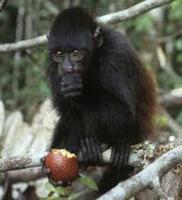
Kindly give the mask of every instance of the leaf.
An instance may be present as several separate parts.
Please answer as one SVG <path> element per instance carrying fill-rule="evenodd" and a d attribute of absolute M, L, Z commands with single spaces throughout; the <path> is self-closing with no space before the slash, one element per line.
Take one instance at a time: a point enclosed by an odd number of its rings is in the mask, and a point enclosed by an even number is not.
<path fill-rule="evenodd" d="M 51 185 L 48 181 L 45 186 L 46 186 L 47 190 L 50 191 L 56 192 L 56 189 L 52 184 Z"/>
<path fill-rule="evenodd" d="M 55 192 L 54 191 L 50 191 L 48 195 L 48 197 L 52 197 L 53 196 Z"/>
<path fill-rule="evenodd" d="M 162 127 L 166 127 L 168 123 L 168 118 L 166 116 L 162 115 L 157 115 L 154 120 L 155 120 L 155 124 Z"/>
<path fill-rule="evenodd" d="M 52 199 L 56 200 L 56 196 L 57 198 L 59 195 L 58 190 L 57 192 L 57 188 L 55 188 L 52 184 L 51 185 L 48 181 L 45 186 L 46 186 L 46 187 L 49 192 L 48 197 L 43 199 L 47 200 Z"/>
<path fill-rule="evenodd" d="M 82 183 L 86 185 L 91 189 L 95 191 L 98 191 L 99 190 L 96 184 L 93 179 L 88 176 L 81 174 L 80 173 L 80 178 L 77 179 L 82 182 Z"/>
<path fill-rule="evenodd" d="M 57 188 L 56 186 L 57 193 L 58 191 L 59 196 L 69 196 L 70 195 L 72 191 L 71 192 L 71 187 L 66 187 L 58 186 Z"/>

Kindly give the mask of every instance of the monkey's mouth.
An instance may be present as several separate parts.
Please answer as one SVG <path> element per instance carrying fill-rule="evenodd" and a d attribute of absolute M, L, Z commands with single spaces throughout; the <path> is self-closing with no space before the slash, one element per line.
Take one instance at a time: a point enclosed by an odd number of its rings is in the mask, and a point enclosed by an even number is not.
<path fill-rule="evenodd" d="M 82 95 L 82 80 L 80 75 L 78 74 L 67 74 L 62 78 L 61 85 L 61 92 L 63 95 L 63 97 L 67 98 L 74 97 L 78 97 Z"/>

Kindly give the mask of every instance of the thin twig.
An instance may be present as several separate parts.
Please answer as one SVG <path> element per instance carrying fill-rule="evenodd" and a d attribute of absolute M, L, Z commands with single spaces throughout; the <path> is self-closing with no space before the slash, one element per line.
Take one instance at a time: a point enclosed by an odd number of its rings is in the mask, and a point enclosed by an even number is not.
<path fill-rule="evenodd" d="M 8 0 L 0 0 L 0 13 L 2 11 L 7 3 Z"/>
<path fill-rule="evenodd" d="M 34 47 L 39 46 L 46 43 L 47 41 L 46 35 L 43 35 L 32 39 L 24 40 L 14 43 L 7 44 L 1 45 L 0 46 L 0 52 L 4 52 L 15 51 L 24 49 L 29 48 L 30 48 Z"/>
<path fill-rule="evenodd" d="M 167 94 L 163 95 L 162 99 L 161 97 L 161 102 L 164 106 L 168 108 L 177 107 L 182 107 L 182 88 L 178 88 L 176 89 L 175 89 L 171 91 Z"/>
<path fill-rule="evenodd" d="M 99 22 L 108 24 L 111 23 L 115 23 L 123 21 L 134 18 L 135 17 L 148 11 L 161 6 L 165 5 L 174 1 L 175 0 L 146 0 L 148 1 L 144 1 L 125 10 L 117 12 L 110 14 L 105 15 L 98 18 L 98 20 Z"/>

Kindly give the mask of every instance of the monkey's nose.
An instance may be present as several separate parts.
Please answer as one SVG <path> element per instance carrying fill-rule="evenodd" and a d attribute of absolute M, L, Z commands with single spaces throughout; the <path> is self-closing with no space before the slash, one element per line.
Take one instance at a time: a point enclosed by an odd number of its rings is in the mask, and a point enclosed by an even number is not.
<path fill-rule="evenodd" d="M 65 73 L 69 73 L 73 72 L 73 66 L 71 62 L 68 58 L 65 58 L 63 62 L 63 72 Z"/>

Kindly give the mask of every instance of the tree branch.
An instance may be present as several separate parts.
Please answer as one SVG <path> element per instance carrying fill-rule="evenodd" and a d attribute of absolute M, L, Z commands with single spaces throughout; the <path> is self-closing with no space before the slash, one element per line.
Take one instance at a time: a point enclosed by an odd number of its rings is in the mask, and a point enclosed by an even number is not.
<path fill-rule="evenodd" d="M 133 166 L 137 166 L 141 168 L 142 165 L 148 166 L 142 171 L 136 175 L 132 177 L 126 181 L 120 183 L 114 188 L 99 198 L 99 200 L 108 199 L 127 199 L 135 194 L 140 191 L 148 187 L 153 187 L 154 191 L 158 191 L 159 195 L 163 193 L 158 180 L 168 171 L 174 167 L 178 164 L 182 162 L 182 145 L 177 147 L 169 152 L 170 149 L 174 148 L 174 144 L 162 145 L 156 148 L 154 144 L 147 142 L 133 146 L 132 151 L 130 155 L 129 164 Z M 47 154 L 47 152 L 40 154 L 35 154 L 32 156 L 28 155 L 16 157 L 5 159 L 0 159 L 0 172 L 2 172 L 9 171 L 7 174 L 10 179 L 14 182 L 20 181 L 35 180 L 38 178 L 45 176 L 41 171 L 41 168 L 36 166 L 41 166 L 42 164 L 40 160 L 43 157 Z M 103 153 L 104 160 L 105 164 L 110 162 L 111 149 Z M 160 155 L 168 150 L 168 152 L 159 157 L 156 161 L 149 165 L 149 164 L 155 157 Z M 27 168 L 23 170 L 17 171 L 17 169 L 22 169 Z M 10 171 L 8 170 L 16 170 L 14 171 Z M 80 163 L 82 161 L 79 159 Z"/>
<path fill-rule="evenodd" d="M 136 5 L 125 10 L 102 16 L 97 18 L 98 22 L 106 24 L 119 22 L 127 20 L 135 17 L 141 14 L 153 9 L 164 5 L 170 3 L 174 1 L 175 0 L 146 0 L 148 1 L 144 1 Z M 4 44 L 0 45 L 0 53 L 2 52 L 6 52 L 20 50 L 22 49 L 35 47 L 40 45 L 46 43 L 47 39 L 46 40 L 46 35 L 43 35 L 36 38 L 27 40 L 21 41 L 14 43 L 8 44 Z"/>
<path fill-rule="evenodd" d="M 161 100 L 162 105 L 164 105 L 164 107 L 170 108 L 177 107 L 181 107 L 182 105 L 182 88 L 177 88 L 179 89 L 175 89 L 170 92 L 170 93 L 163 95 L 162 99 Z"/>
<path fill-rule="evenodd" d="M 39 153 L 32 155 L 17 156 L 9 158 L 4 159 L 0 159 L 0 172 L 3 172 L 11 170 L 23 169 L 28 168 L 40 166 L 42 165 L 41 161 L 41 157 L 42 158 L 47 155 L 48 152 L 46 152 L 39 154 Z"/>
<path fill-rule="evenodd" d="M 6 4 L 8 0 L 0 0 L 0 13 L 2 11 Z"/>
<path fill-rule="evenodd" d="M 182 162 L 182 145 L 166 153 L 159 158 L 154 162 L 147 167 L 145 169 L 129 179 L 120 183 L 115 187 L 97 199 L 100 200 L 104 200 L 119 199 L 121 200 L 128 199 L 138 192 L 146 188 L 151 186 L 158 187 L 156 184 L 155 180 L 159 180 L 164 174 L 177 164 Z"/>
<path fill-rule="evenodd" d="M 175 0 L 146 0 L 148 1 L 144 1 L 134 6 L 122 11 L 117 12 L 110 14 L 105 15 L 100 17 L 98 17 L 98 22 L 104 23 L 106 24 L 113 23 L 111 24 L 123 21 L 134 18 L 135 17 L 148 11 L 161 6 L 165 5 L 174 1 Z"/>
<path fill-rule="evenodd" d="M 12 170 L 22 169 L 35 167 L 42 166 L 41 158 L 42 158 L 48 154 L 48 152 L 43 152 L 45 153 L 37 153 L 33 155 L 29 155 L 11 157 L 11 158 L 0 159 L 0 172 L 4 172 Z M 134 151 L 133 150 L 130 156 L 129 163 L 132 165 L 138 165 L 138 163 L 141 163 L 142 159 L 140 159 L 140 156 Z M 109 163 L 110 161 L 111 150 L 108 150 L 103 153 L 103 157 L 104 163 Z M 78 156 L 78 159 L 80 163 L 82 162 L 81 157 Z"/>
<path fill-rule="evenodd" d="M 102 196 L 97 200 L 112 199 L 127 199 L 135 194 L 140 191 L 148 187 L 152 186 L 154 190 L 159 192 L 159 194 L 163 194 L 160 187 L 159 179 L 168 171 L 178 164 L 182 162 L 182 145 L 177 147 L 169 152 L 168 150 L 173 148 L 173 145 L 166 145 L 164 148 L 164 145 L 159 146 L 157 152 L 155 146 L 150 143 L 143 143 L 145 144 L 135 145 L 130 156 L 129 163 L 134 166 L 140 166 L 145 165 L 149 166 L 144 169 L 144 170 L 132 177 L 126 181 L 120 183 L 114 188 Z M 18 157 L 14 157 L 7 159 L 0 159 L 0 171 L 2 172 L 12 170 L 16 170 L 8 172 L 8 177 L 14 182 L 20 181 L 35 180 L 38 178 L 42 177 L 45 175 L 41 172 L 41 168 L 36 166 L 42 166 L 40 159 L 47 154 L 46 152 L 41 154 L 34 154 L 34 156 L 27 155 Z M 111 151 L 109 150 L 103 154 L 104 160 L 105 163 L 109 163 Z M 149 161 L 155 157 L 153 156 L 160 155 L 167 150 L 168 152 L 164 154 L 151 164 L 147 165 L 151 162 Z M 16 171 L 18 169 L 22 169 L 25 168 L 24 170 Z M 153 150 L 153 153 L 150 151 Z"/>
<path fill-rule="evenodd" d="M 4 44 L 5 45 L 0 45 L 0 52 L 4 52 L 15 51 L 24 49 L 29 48 L 35 47 L 46 43 L 47 41 L 46 35 L 43 35 L 32 39 L 24 40 L 14 43 Z"/>

